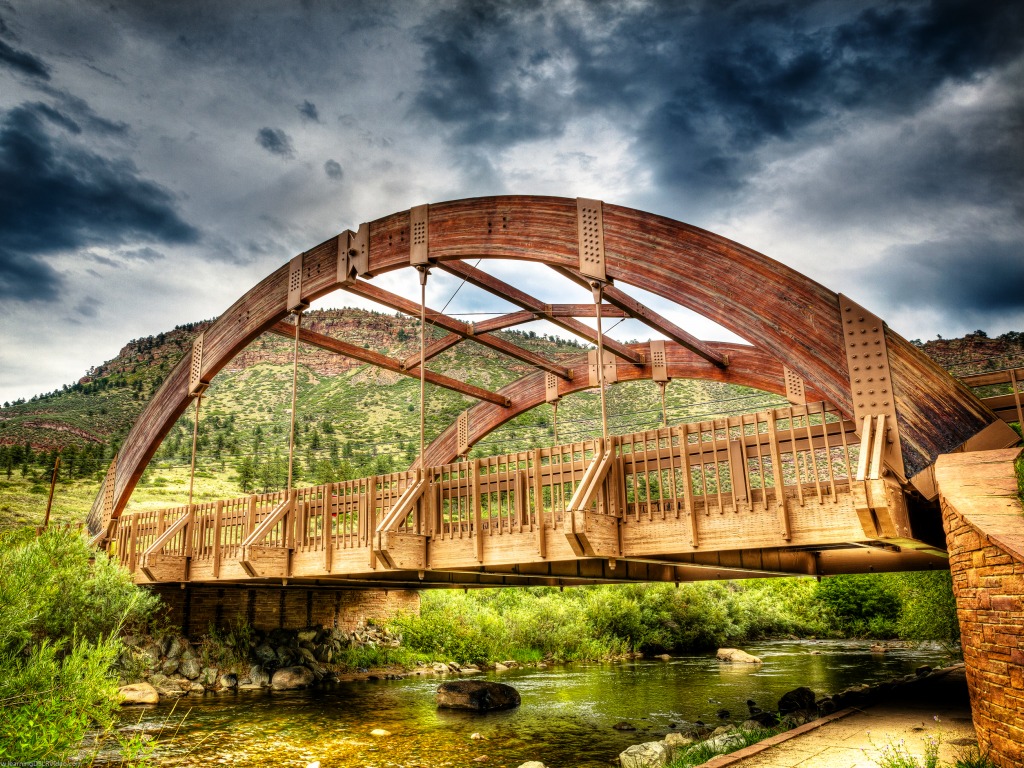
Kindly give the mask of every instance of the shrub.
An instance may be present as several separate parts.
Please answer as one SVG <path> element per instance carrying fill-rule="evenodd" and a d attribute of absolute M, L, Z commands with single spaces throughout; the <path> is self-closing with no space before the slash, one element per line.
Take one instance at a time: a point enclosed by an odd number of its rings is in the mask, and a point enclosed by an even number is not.
<path fill-rule="evenodd" d="M 65 529 L 51 529 L 38 538 L 25 530 L 0 534 L 0 761 L 15 762 L 65 760 L 78 746 L 90 726 L 109 727 L 117 709 L 116 678 L 111 669 L 122 648 L 116 633 L 125 624 L 145 621 L 158 599 L 134 586 L 130 575 L 102 553 L 94 553 L 80 534 Z"/>
<path fill-rule="evenodd" d="M 895 636 L 902 605 L 898 591 L 893 584 L 893 580 L 885 575 L 873 574 L 833 576 L 824 579 L 819 583 L 815 597 L 827 617 L 837 631 L 846 636 L 877 637 L 886 638 Z"/>

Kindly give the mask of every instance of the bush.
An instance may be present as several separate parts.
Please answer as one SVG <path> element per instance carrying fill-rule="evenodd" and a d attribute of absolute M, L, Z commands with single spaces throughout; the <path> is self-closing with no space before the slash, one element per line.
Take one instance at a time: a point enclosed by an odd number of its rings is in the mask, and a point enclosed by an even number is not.
<path fill-rule="evenodd" d="M 116 697 L 117 681 L 111 669 L 122 648 L 116 634 L 124 624 L 144 622 L 156 605 L 158 599 L 134 586 L 130 575 L 102 553 L 93 552 L 80 534 L 65 529 L 51 529 L 39 537 L 23 530 L 0 535 L 0 744 L 0 761 L 13 762 L 66 760 L 79 745 L 88 728 L 109 726 L 119 705 Z"/>
<path fill-rule="evenodd" d="M 833 576 L 824 579 L 819 583 L 815 597 L 826 617 L 837 631 L 845 636 L 881 638 L 889 638 L 897 636 L 897 625 L 903 604 L 890 576 L 878 574 L 862 574 L 857 575 Z"/>

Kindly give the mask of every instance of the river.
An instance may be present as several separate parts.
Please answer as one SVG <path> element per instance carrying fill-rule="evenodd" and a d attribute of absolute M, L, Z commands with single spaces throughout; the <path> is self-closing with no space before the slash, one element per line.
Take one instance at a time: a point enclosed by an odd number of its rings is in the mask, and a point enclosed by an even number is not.
<path fill-rule="evenodd" d="M 327 689 L 292 692 L 255 691 L 181 698 L 173 707 L 167 704 L 125 714 L 126 719 L 150 729 L 160 722 L 165 726 L 155 758 L 166 765 L 299 766 L 319 761 L 323 768 L 457 768 L 479 766 L 513 768 L 528 760 L 540 760 L 550 768 L 610 766 L 628 745 L 661 738 L 680 722 L 739 722 L 745 718 L 749 698 L 765 709 L 773 709 L 782 693 L 805 684 L 821 696 L 860 683 L 880 681 L 911 672 L 920 664 L 941 664 L 945 656 L 938 650 L 896 647 L 883 654 L 871 654 L 870 643 L 850 641 L 777 641 L 745 644 L 744 649 L 764 659 L 762 665 L 737 665 L 717 662 L 712 654 L 677 656 L 668 661 L 646 660 L 518 669 L 483 676 L 516 686 L 522 697 L 522 706 L 510 712 L 475 714 L 436 709 L 433 694 L 442 677 L 433 676 L 341 683 Z M 634 733 L 611 728 L 622 719 L 636 726 Z M 392 733 L 378 738 L 369 733 L 378 727 Z M 729 709 L 730 719 L 720 721 L 717 712 Z"/>

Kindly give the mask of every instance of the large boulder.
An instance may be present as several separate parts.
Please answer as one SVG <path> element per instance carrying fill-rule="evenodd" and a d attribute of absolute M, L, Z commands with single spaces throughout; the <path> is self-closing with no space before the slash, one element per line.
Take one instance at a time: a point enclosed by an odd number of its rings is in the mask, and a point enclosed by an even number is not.
<path fill-rule="evenodd" d="M 159 700 L 159 695 L 157 690 L 152 684 L 145 682 L 123 686 L 119 689 L 122 697 L 121 705 L 133 705 L 156 704 Z"/>
<path fill-rule="evenodd" d="M 437 690 L 436 700 L 438 708 L 446 708 L 476 711 L 488 711 L 510 709 L 520 705 L 521 697 L 517 690 L 510 685 L 482 680 L 459 680 L 441 684 Z"/>
<path fill-rule="evenodd" d="M 812 690 L 806 687 L 799 687 L 784 694 L 780 699 L 778 703 L 778 710 L 781 715 L 802 711 L 816 712 L 816 695 Z"/>
<path fill-rule="evenodd" d="M 717 660 L 734 663 L 740 663 L 759 664 L 763 662 L 760 658 L 747 653 L 739 649 L 731 648 L 720 648 L 717 652 L 716 656 Z"/>
<path fill-rule="evenodd" d="M 276 671 L 273 676 L 271 682 L 271 686 L 273 690 L 289 690 L 305 688 L 312 684 L 315 678 L 313 672 L 307 668 L 302 666 L 292 666 L 283 668 Z"/>
<path fill-rule="evenodd" d="M 668 746 L 662 742 L 650 742 L 631 746 L 619 755 L 619 760 L 622 768 L 659 768 L 668 764 L 671 760 L 671 752 Z"/>

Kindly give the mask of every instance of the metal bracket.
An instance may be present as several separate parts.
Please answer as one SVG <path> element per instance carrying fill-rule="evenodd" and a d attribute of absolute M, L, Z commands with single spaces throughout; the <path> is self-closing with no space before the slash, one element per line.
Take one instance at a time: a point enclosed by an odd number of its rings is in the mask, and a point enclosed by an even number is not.
<path fill-rule="evenodd" d="M 577 198 L 577 214 L 579 253 L 579 270 L 584 276 L 602 281 L 607 281 L 603 229 L 603 206 L 600 200 Z"/>
<path fill-rule="evenodd" d="M 302 278 L 303 260 L 304 254 L 299 254 L 290 261 L 289 269 L 288 290 L 286 309 L 290 312 L 296 312 L 308 308 L 309 302 L 303 301 L 301 295 L 303 282 Z"/>
<path fill-rule="evenodd" d="M 557 403 L 560 399 L 558 388 L 558 377 L 554 374 L 546 371 L 544 376 L 545 388 L 545 401 L 548 403 Z"/>
<path fill-rule="evenodd" d="M 652 380 L 656 382 L 667 382 L 670 380 L 668 372 L 664 340 L 651 340 L 649 344 L 651 359 Z"/>
<path fill-rule="evenodd" d="M 783 367 L 784 374 L 785 394 L 790 404 L 797 405 L 806 405 L 807 401 L 804 381 L 800 375 L 788 367 Z"/>
<path fill-rule="evenodd" d="M 429 264 L 428 253 L 428 229 L 429 207 L 426 203 L 410 209 L 410 264 L 414 266 L 424 266 Z"/>
<path fill-rule="evenodd" d="M 350 230 L 343 231 L 338 237 L 338 270 L 337 279 L 339 283 L 349 282 L 360 276 L 371 277 L 369 273 L 369 226 L 366 222 L 359 225 L 358 231 L 354 233 Z"/>
<path fill-rule="evenodd" d="M 603 358 L 604 368 L 604 384 L 610 384 L 618 382 L 617 371 L 617 364 L 615 355 L 609 351 L 605 349 Z M 588 352 L 589 376 L 589 386 L 596 387 L 600 385 L 599 375 L 597 366 L 598 356 L 597 350 L 592 350 Z"/>
<path fill-rule="evenodd" d="M 895 395 L 893 390 L 885 338 L 885 327 L 882 320 L 840 293 L 839 302 L 844 342 L 850 377 L 854 421 L 859 426 L 865 424 L 865 417 L 885 416 L 884 425 L 886 431 L 882 459 L 886 466 L 897 474 L 901 480 L 906 480 L 898 427 Z"/>
<path fill-rule="evenodd" d="M 195 396 L 202 394 L 206 390 L 210 383 L 210 378 L 204 378 L 202 374 L 203 356 L 203 351 L 205 332 L 201 332 L 194 340 L 193 343 L 190 369 L 188 395 Z"/>
<path fill-rule="evenodd" d="M 470 449 L 469 440 L 469 427 L 468 412 L 464 411 L 458 415 L 457 424 L 458 446 L 458 455 L 463 456 L 467 455 Z"/>

